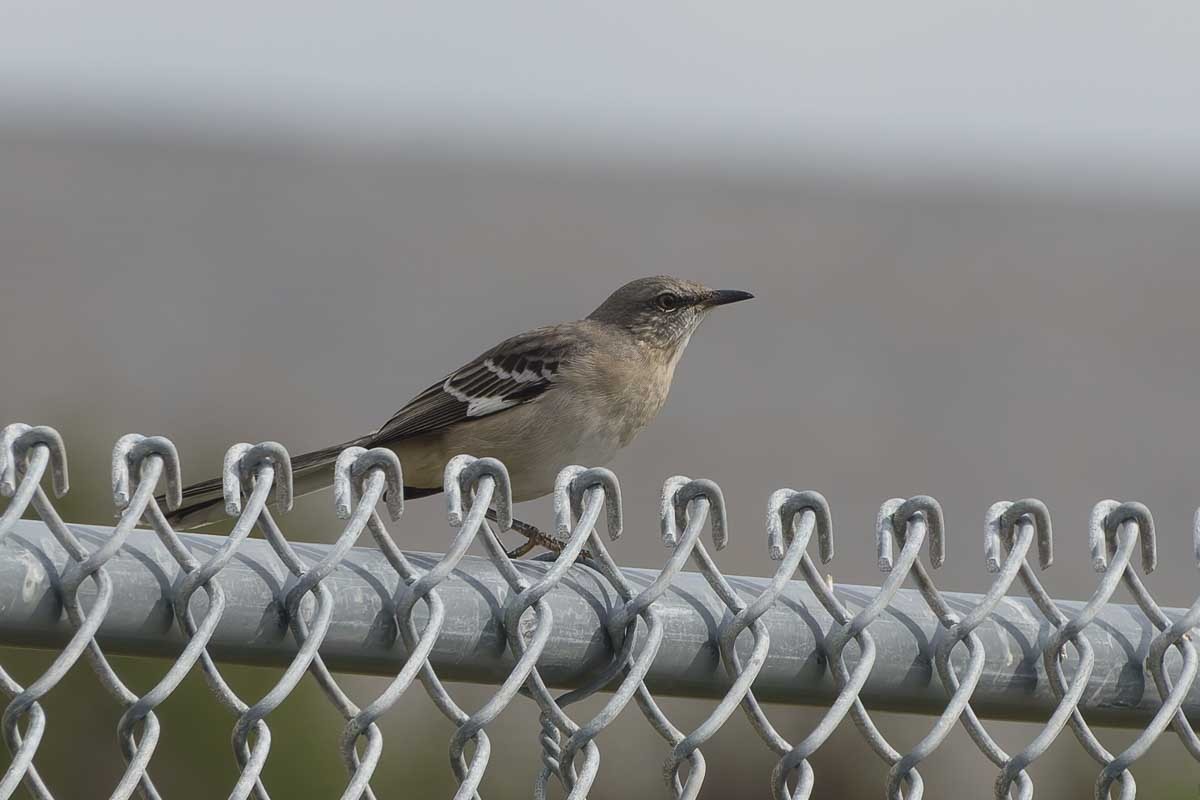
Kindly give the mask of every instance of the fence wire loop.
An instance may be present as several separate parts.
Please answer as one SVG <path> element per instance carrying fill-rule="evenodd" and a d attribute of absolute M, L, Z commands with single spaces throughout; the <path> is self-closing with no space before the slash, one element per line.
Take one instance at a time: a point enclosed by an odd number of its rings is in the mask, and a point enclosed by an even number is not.
<path fill-rule="evenodd" d="M 965 641 L 971 654 L 979 644 L 973 633 L 1002 601 L 1016 578 L 1029 572 L 1026 554 L 1036 538 L 1039 549 L 1039 563 L 1044 570 L 1052 563 L 1053 543 L 1049 511 L 1039 499 L 1026 499 L 1013 502 L 997 502 L 989 508 L 985 517 L 984 552 L 987 571 L 999 575 L 985 596 L 963 619 L 952 625 L 936 650 L 935 661 L 942 683 L 958 691 L 960 684 L 959 676 L 951 661 L 951 654 L 957 644 Z M 986 729 L 969 702 L 962 710 L 961 720 L 970 737 L 987 758 L 1003 770 L 1007 770 L 997 782 L 995 796 L 1001 799 L 1009 796 L 1014 783 L 1020 799 L 1027 800 L 1032 797 L 1033 785 L 1028 772 L 1002 749 Z"/>
<path fill-rule="evenodd" d="M 614 474 L 605 469 L 588 469 L 573 465 L 562 469 L 556 477 L 554 499 L 557 535 L 563 546 L 554 563 L 542 577 L 507 603 L 505 609 L 505 627 L 515 652 L 524 656 L 529 650 L 525 641 L 515 635 L 522 615 L 531 607 L 537 610 L 536 626 L 545 618 L 548 629 L 552 616 L 543 599 L 566 575 L 571 566 L 582 556 L 584 545 L 590 541 L 601 542 L 595 531 L 601 507 L 607 507 L 610 539 L 619 536 L 622 524 L 619 487 Z M 571 798 L 586 798 L 599 769 L 600 753 L 593 736 L 579 739 L 582 727 L 567 715 L 563 707 L 582 698 L 583 694 L 571 691 L 556 699 L 535 667 L 524 690 L 540 707 L 542 759 L 543 768 L 535 780 L 534 797 L 547 797 L 549 776 L 555 776 Z M 584 760 L 580 767 L 575 765 L 575 755 L 581 749 L 575 744 L 581 744 Z M 565 759 L 562 745 L 564 736 L 572 746 Z M 533 636 L 538 637 L 539 629 L 535 627 Z"/>
<path fill-rule="evenodd" d="M 921 495 L 906 500 L 895 498 L 884 503 L 877 518 L 876 533 L 878 566 L 881 572 L 888 573 L 894 568 L 892 539 L 905 543 L 907 539 L 910 521 L 919 517 L 928 528 L 930 563 L 935 570 L 944 564 L 946 551 L 943 514 L 939 503 L 931 497 Z"/>
<path fill-rule="evenodd" d="M 362 495 L 364 483 L 369 475 L 374 472 L 382 474 L 386 483 L 384 498 L 390 520 L 397 521 L 404 512 L 404 496 L 402 467 L 398 457 L 393 450 L 381 447 L 369 449 L 355 446 L 347 448 L 340 453 L 335 463 L 333 490 L 336 515 L 341 519 L 351 518 L 356 500 Z"/>
<path fill-rule="evenodd" d="M 604 468 L 586 469 L 575 465 L 562 469 L 557 477 L 553 498 L 556 534 L 560 540 L 567 540 L 571 535 L 575 520 L 582 515 L 586 493 L 600 492 L 603 496 L 606 513 L 606 527 L 610 540 L 616 541 L 623 532 L 623 511 L 621 493 L 615 474 Z"/>
<path fill-rule="evenodd" d="M 502 533 L 513 526 L 511 481 L 506 467 L 495 458 L 478 458 L 468 455 L 460 455 L 452 459 L 446 466 L 444 488 L 447 500 L 449 525 L 457 528 L 464 524 L 466 517 L 463 511 L 464 497 L 471 498 L 475 487 L 485 478 L 490 478 L 494 488 L 493 495 L 498 524 Z"/>
<path fill-rule="evenodd" d="M 1019 501 L 996 503 L 988 510 L 985 528 L 985 562 L 988 573 L 997 573 L 1002 571 L 1001 565 L 1005 558 L 1002 554 L 1001 545 L 1011 553 L 1017 524 L 1026 520 L 1033 525 L 1038 546 L 1040 569 L 1048 569 L 1053 563 L 1053 539 L 1051 518 L 1046 505 L 1038 499 L 1028 498 Z"/>
<path fill-rule="evenodd" d="M 719 551 L 728 544 L 726 508 L 722 491 L 716 483 L 707 479 L 692 480 L 683 476 L 674 476 L 665 482 L 662 495 L 662 508 L 660 516 L 663 542 L 669 547 L 675 547 L 679 541 L 679 531 L 687 526 L 693 513 L 706 513 L 710 522 L 713 545 Z M 704 500 L 703 512 L 697 511 Z"/>
<path fill-rule="evenodd" d="M 20 476 L 27 468 L 27 462 L 32 450 L 40 446 L 47 451 L 50 461 L 53 491 L 56 497 L 63 497 L 69 490 L 69 480 L 65 447 L 62 437 L 56 430 L 47 426 L 31 426 L 19 423 L 14 423 L 6 426 L 0 433 L 0 493 L 7 497 L 14 497 Z"/>
<path fill-rule="evenodd" d="M 818 537 L 821 561 L 828 564 L 833 554 L 832 516 L 825 497 L 817 492 L 780 489 L 769 497 L 767 507 L 768 555 L 774 561 L 780 562 L 769 584 L 762 593 L 723 624 L 720 630 L 721 653 L 727 671 L 732 678 L 748 674 L 756 676 L 762 665 L 754 660 L 757 650 L 751 652 L 750 674 L 736 651 L 736 641 L 741 632 L 750 627 L 757 647 L 763 641 L 769 649 L 769 636 L 759 621 L 776 603 L 801 563 L 809 579 L 819 585 L 823 603 L 836 608 L 840 607 L 805 550 L 815 530 Z M 849 707 L 848 696 L 828 712 L 811 734 L 794 747 L 774 728 L 749 685 L 741 706 L 753 729 L 780 758 L 772 773 L 772 794 L 779 800 L 805 800 L 811 793 L 815 777 L 807 758 L 821 745 L 843 718 Z M 789 789 L 788 781 L 793 772 L 797 775 L 795 788 Z"/>
<path fill-rule="evenodd" d="M 146 437 L 140 434 L 128 434 L 118 439 L 112 455 L 112 484 L 114 504 L 120 511 L 128 507 L 133 494 L 143 477 L 143 467 L 148 456 L 153 455 L 161 459 L 163 476 L 166 485 L 165 499 L 168 509 L 174 510 L 182 504 L 182 480 L 180 460 L 176 446 L 168 439 L 161 436 Z"/>
<path fill-rule="evenodd" d="M 231 516 L 240 516 L 243 510 L 242 501 L 244 494 L 249 494 L 257 481 L 268 480 L 275 488 L 275 505 L 284 512 L 291 510 L 293 497 L 293 476 L 290 456 L 284 446 L 276 442 L 267 441 L 254 445 L 243 443 L 236 444 L 229 448 L 224 459 L 222 473 L 222 484 L 226 513 Z"/>
<path fill-rule="evenodd" d="M 774 561 L 784 560 L 786 550 L 794 545 L 798 528 L 805 512 L 811 512 L 815 517 L 811 527 L 815 527 L 819 545 L 820 562 L 826 564 L 833 560 L 834 552 L 833 534 L 831 513 L 827 501 L 821 494 L 811 491 L 798 492 L 790 489 L 782 489 L 772 493 L 768 501 L 767 522 L 769 558 Z M 798 549 L 803 550 L 807 540 Z"/>
<path fill-rule="evenodd" d="M 1148 508 L 1141 503 L 1131 502 L 1121 503 L 1111 500 L 1106 500 L 1096 505 L 1089 526 L 1089 543 L 1094 569 L 1098 572 L 1105 572 L 1108 568 L 1108 557 L 1117 548 L 1117 536 L 1119 528 L 1125 523 L 1135 523 L 1140 536 L 1142 572 L 1147 575 L 1153 572 L 1157 565 L 1157 549 L 1153 520 Z"/>

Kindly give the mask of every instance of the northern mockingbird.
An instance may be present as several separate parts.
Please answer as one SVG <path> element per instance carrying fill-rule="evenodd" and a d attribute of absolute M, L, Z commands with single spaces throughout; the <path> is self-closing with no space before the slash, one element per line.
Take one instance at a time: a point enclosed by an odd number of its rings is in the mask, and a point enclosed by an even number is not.
<path fill-rule="evenodd" d="M 292 461 L 296 496 L 318 491 L 332 485 L 334 463 L 340 451 L 349 446 L 388 447 L 396 452 L 403 466 L 405 499 L 431 495 L 442 491 L 443 471 L 450 458 L 463 453 L 500 459 L 509 470 L 514 502 L 536 499 L 553 491 L 557 473 L 568 464 L 604 465 L 650 423 L 665 403 L 677 363 L 696 328 L 714 307 L 752 298 L 750 292 L 710 289 L 697 283 L 665 276 L 642 278 L 620 287 L 584 320 L 536 328 L 503 341 L 413 398 L 379 429 L 363 437 L 297 457 Z M 177 528 L 199 527 L 224 518 L 219 478 L 185 488 L 183 506 L 167 516 Z M 514 526 L 531 540 L 519 552 L 538 544 L 554 549 L 555 541 L 523 522 Z"/>

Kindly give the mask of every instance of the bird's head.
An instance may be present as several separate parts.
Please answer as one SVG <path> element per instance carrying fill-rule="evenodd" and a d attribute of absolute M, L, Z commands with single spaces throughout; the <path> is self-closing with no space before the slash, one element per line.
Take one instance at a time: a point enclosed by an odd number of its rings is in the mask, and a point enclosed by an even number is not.
<path fill-rule="evenodd" d="M 710 310 L 718 306 L 753 298 L 751 293 L 735 290 L 715 290 L 694 282 L 667 276 L 655 276 L 635 280 L 622 286 L 610 295 L 588 318 L 623 328 L 646 344 L 671 352 L 676 351 L 686 344 L 691 335 Z"/>

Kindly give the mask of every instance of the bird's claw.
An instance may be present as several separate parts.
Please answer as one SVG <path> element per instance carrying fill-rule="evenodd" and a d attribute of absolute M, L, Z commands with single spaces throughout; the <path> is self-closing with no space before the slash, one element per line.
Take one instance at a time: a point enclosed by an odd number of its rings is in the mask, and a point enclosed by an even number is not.
<path fill-rule="evenodd" d="M 535 548 L 540 546 L 557 555 L 562 552 L 566 543 L 544 532 L 535 526 L 514 518 L 512 522 L 512 529 L 527 538 L 525 542 L 507 552 L 508 558 L 519 558 L 529 553 Z M 586 560 L 590 558 L 590 554 L 585 550 L 580 553 L 580 559 Z M 494 513 L 490 508 L 486 516 L 494 521 Z"/>

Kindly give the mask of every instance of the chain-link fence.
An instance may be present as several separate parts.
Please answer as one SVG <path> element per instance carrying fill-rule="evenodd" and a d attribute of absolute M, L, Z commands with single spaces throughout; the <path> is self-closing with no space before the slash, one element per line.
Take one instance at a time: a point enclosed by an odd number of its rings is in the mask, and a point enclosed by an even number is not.
<path fill-rule="evenodd" d="M 51 666 L 25 687 L 0 668 L 0 684 L 11 699 L 0 722 L 12 758 L 0 784 L 0 799 L 24 789 L 34 798 L 53 798 L 54 775 L 39 773 L 34 760 L 50 721 L 41 702 L 83 658 L 124 711 L 116 732 L 126 765 L 118 785 L 96 796 L 159 798 L 150 769 L 162 728 L 156 710 L 196 668 L 230 715 L 239 776 L 230 797 L 269 797 L 261 775 L 271 749 L 270 715 L 309 674 L 345 720 L 339 745 L 348 776 L 343 798 L 375 797 L 370 781 L 384 751 L 379 722 L 406 692 L 425 692 L 455 727 L 448 760 L 462 798 L 476 797 L 491 756 L 488 728 L 513 701 L 536 703 L 542 727 L 528 741 L 541 752 L 541 770 L 529 778 L 533 796 L 586 797 L 602 765 L 600 738 L 619 714 L 638 714 L 669 746 L 664 792 L 696 798 L 706 778 L 703 745 L 739 711 L 778 760 L 763 784 L 778 798 L 807 798 L 820 780 L 808 761 L 847 716 L 889 770 L 884 796 L 918 798 L 924 793 L 919 767 L 959 723 L 996 769 L 995 797 L 1030 798 L 1035 793 L 1028 769 L 1067 729 L 1099 766 L 1095 797 L 1136 795 L 1131 767 L 1170 727 L 1198 760 L 1200 744 L 1186 717 L 1200 709 L 1196 651 L 1190 632 L 1200 618 L 1200 598 L 1187 610 L 1159 608 L 1130 564 L 1137 549 L 1144 573 L 1155 567 L 1156 547 L 1151 513 L 1138 503 L 1102 502 L 1091 516 L 1090 549 L 1099 584 L 1085 602 L 1055 601 L 1044 589 L 1025 556 L 1034 543 L 1042 569 L 1053 561 L 1050 514 L 1038 500 L 996 503 L 987 513 L 984 557 L 994 580 L 984 594 L 941 593 L 918 556 L 927 538 L 932 568 L 942 564 L 947 548 L 940 506 L 930 497 L 888 500 L 877 517 L 880 587 L 833 585 L 806 551 L 814 534 L 822 563 L 834 557 L 830 508 L 818 493 L 778 490 L 769 498 L 765 534 L 775 573 L 768 579 L 724 576 L 700 537 L 707 526 L 717 551 L 728 543 L 721 489 L 711 481 L 673 477 L 663 487 L 660 531 L 670 556 L 659 571 L 622 569 L 612 560 L 599 526 L 614 540 L 624 527 L 618 483 L 609 470 L 568 467 L 556 482 L 553 537 L 562 549 L 554 559 L 513 561 L 496 535 L 512 524 L 508 475 L 497 460 L 459 456 L 446 467 L 445 488 L 454 536 L 445 554 L 404 553 L 375 509 L 382 501 L 392 522 L 402 513 L 402 469 L 392 451 L 349 448 L 338 459 L 333 499 L 345 528 L 332 545 L 291 544 L 268 508 L 291 506 L 289 454 L 277 443 L 235 445 L 224 460 L 224 499 L 235 526 L 227 536 L 176 533 L 153 495 L 162 482 L 168 508 L 180 501 L 180 466 L 175 447 L 163 437 L 124 436 L 114 448 L 112 486 L 120 517 L 114 528 L 65 524 L 41 484 L 48 470 L 55 495 L 68 491 L 64 443 L 52 428 L 10 425 L 0 434 L 0 490 L 11 499 L 0 520 L 0 642 L 55 650 Z M 868 708 L 918 710 L 934 717 L 924 738 L 902 753 L 878 729 Z M 154 687 L 139 696 L 122 681 L 105 654 L 161 655 L 173 661 Z M 283 668 L 273 688 L 255 700 L 241 698 L 226 681 L 217 662 L 268 663 Z M 709 716 L 691 731 L 681 730 L 661 709 L 655 694 L 716 698 Z M 820 704 L 825 714 L 811 731 L 778 731 L 762 702 Z M 1037 720 L 1041 727 L 1018 752 L 1006 752 L 989 734 L 982 717 Z M 339 686 L 334 671 L 386 674 L 391 680 L 375 700 L 359 706 Z M 473 681 L 498 687 L 480 709 L 462 709 L 445 681 Z M 1098 739 L 1093 723 L 1137 728 L 1131 745 L 1115 755 Z M 569 707 L 601 692 L 598 712 L 573 716 Z M 1137 605 L 1109 602 L 1123 581 Z M 1019 578 L 1027 596 L 1006 596 Z M 376 547 L 354 547 L 366 533 Z M 466 555 L 478 540 L 484 556 Z"/>

